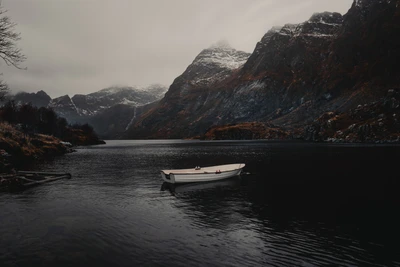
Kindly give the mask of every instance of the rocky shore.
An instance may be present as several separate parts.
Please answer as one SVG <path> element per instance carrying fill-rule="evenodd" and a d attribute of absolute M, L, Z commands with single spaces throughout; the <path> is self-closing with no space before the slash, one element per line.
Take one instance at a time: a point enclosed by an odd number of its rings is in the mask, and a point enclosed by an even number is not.
<path fill-rule="evenodd" d="M 89 145 L 104 144 L 105 142 L 99 139 L 94 135 L 87 135 L 84 131 L 77 129 L 72 129 L 68 138 L 62 140 L 53 136 L 42 134 L 25 134 L 14 126 L 4 122 L 0 124 L 0 173 L 4 174 L 10 174 L 13 170 L 18 169 L 31 162 L 42 159 L 51 158 L 75 151 L 73 147 L 85 145 Z"/>
<path fill-rule="evenodd" d="M 308 141 L 322 141 L 335 142 L 358 143 L 400 143 L 400 89 L 390 89 L 385 97 L 377 101 L 360 105 L 356 108 L 343 113 L 335 112 L 329 112 L 325 113 L 312 123 L 304 128 L 302 138 Z"/>
<path fill-rule="evenodd" d="M 287 128 L 275 126 L 270 123 L 253 122 L 219 126 L 215 126 L 209 129 L 200 139 L 215 140 L 242 140 L 263 139 L 272 140 L 300 140 L 316 142 L 364 143 L 381 143 L 400 144 L 400 89 L 390 89 L 386 96 L 376 101 L 359 106 L 346 112 L 340 112 L 336 111 L 326 112 L 314 121 L 304 127 L 292 128 Z"/>

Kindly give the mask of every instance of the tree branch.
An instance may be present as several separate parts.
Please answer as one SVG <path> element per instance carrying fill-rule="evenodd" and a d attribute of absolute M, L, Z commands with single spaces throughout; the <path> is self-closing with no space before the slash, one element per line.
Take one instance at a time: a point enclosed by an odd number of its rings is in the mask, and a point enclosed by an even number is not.
<path fill-rule="evenodd" d="M 19 48 L 17 47 L 16 42 L 20 40 L 20 33 L 13 32 L 17 23 L 12 22 L 10 18 L 4 14 L 8 11 L 2 8 L 0 3 L 0 58 L 4 60 L 5 63 L 9 66 L 13 66 L 19 69 L 27 69 L 21 67 L 20 64 L 26 60 L 25 56 Z"/>

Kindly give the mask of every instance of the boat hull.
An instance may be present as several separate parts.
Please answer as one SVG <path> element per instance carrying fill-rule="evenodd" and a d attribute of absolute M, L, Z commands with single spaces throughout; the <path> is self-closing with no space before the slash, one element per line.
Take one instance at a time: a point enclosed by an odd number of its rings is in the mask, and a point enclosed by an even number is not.
<path fill-rule="evenodd" d="M 239 185 L 240 183 L 240 176 L 234 176 L 236 177 L 231 177 L 227 179 L 221 179 L 223 180 L 205 182 L 193 183 L 174 183 L 163 182 L 162 186 L 161 187 L 161 191 L 169 190 L 172 194 L 178 193 L 181 193 L 200 190 L 213 189 L 223 187 L 234 187 Z"/>
<path fill-rule="evenodd" d="M 213 170 L 209 168 L 204 168 L 204 171 L 198 170 L 200 171 L 186 173 L 181 171 L 177 173 L 165 171 L 161 171 L 162 178 L 165 182 L 172 183 L 185 183 L 204 182 L 215 181 L 230 178 L 241 174 L 244 164 L 241 164 L 239 168 L 228 170 L 221 171 L 217 168 Z"/>

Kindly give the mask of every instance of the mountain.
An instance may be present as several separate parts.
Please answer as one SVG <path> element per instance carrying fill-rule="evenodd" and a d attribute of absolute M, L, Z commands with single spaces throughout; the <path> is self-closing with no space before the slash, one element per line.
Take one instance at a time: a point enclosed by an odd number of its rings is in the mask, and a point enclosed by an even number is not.
<path fill-rule="evenodd" d="M 132 123 L 141 112 L 162 98 L 167 90 L 167 87 L 159 84 L 154 84 L 142 89 L 130 87 L 115 87 L 107 88 L 83 97 L 80 95 L 76 95 L 71 99 L 77 106 L 81 116 L 77 121 L 85 121 L 92 125 L 100 137 L 107 139 L 118 139 Z"/>
<path fill-rule="evenodd" d="M 143 89 L 147 92 L 153 95 L 153 97 L 157 100 L 159 100 L 163 98 L 168 89 L 166 86 L 159 84 L 153 84 Z M 153 102 L 155 101 L 150 101 Z"/>
<path fill-rule="evenodd" d="M 247 60 L 250 54 L 236 50 L 225 44 L 220 43 L 203 50 L 186 69 L 183 74 L 176 78 L 163 99 L 159 102 L 157 106 L 142 114 L 132 125 L 124 135 L 124 137 L 146 138 L 150 137 L 157 138 L 178 138 L 190 135 L 197 130 L 192 131 L 191 127 L 198 128 L 201 132 L 203 128 L 197 116 L 202 116 L 201 111 L 207 102 L 214 103 L 214 100 L 218 98 L 219 91 L 209 92 L 215 86 L 228 78 L 240 68 Z"/>
<path fill-rule="evenodd" d="M 145 105 L 160 99 L 167 89 L 165 86 L 157 85 L 153 85 L 142 89 L 131 87 L 109 87 L 93 93 L 85 95 L 81 94 L 76 94 L 71 99 L 68 95 L 59 97 L 51 100 L 49 106 L 53 108 L 57 113 L 67 118 L 68 121 L 73 122 L 79 122 L 86 121 L 93 116 L 108 111 L 112 107 L 116 105 L 124 105 L 132 107 Z M 151 91 L 147 91 L 148 88 Z"/>
<path fill-rule="evenodd" d="M 34 106 L 41 107 L 51 107 L 58 115 L 67 119 L 69 123 L 88 123 L 92 125 L 97 133 L 108 138 L 116 138 L 117 135 L 124 131 L 134 117 L 135 112 L 141 115 L 141 110 L 147 110 L 143 107 L 156 102 L 162 98 L 167 90 L 167 87 L 159 84 L 154 84 L 144 88 L 126 87 L 109 87 L 93 93 L 85 95 L 81 94 L 75 94 L 72 98 L 66 95 L 51 99 L 43 90 L 36 93 L 19 93 L 11 98 L 18 104 L 31 102 Z"/>
<path fill-rule="evenodd" d="M 310 125 L 314 125 L 323 114 L 332 112 L 343 117 L 353 117 L 352 124 L 361 127 L 366 123 L 366 117 L 360 117 L 358 121 L 354 116 L 350 116 L 359 105 L 375 107 L 374 102 L 384 103 L 389 91 L 400 87 L 400 65 L 396 62 L 400 55 L 400 0 L 356 0 L 344 16 L 338 13 L 325 12 L 313 14 L 308 21 L 298 24 L 288 24 L 271 28 L 260 40 L 251 55 L 225 47 L 215 47 L 203 50 L 181 76 L 176 78 L 163 99 L 154 108 L 138 117 L 126 133 L 126 138 L 184 138 L 202 136 L 211 129 L 215 132 L 218 127 L 224 127 L 230 131 L 233 125 L 240 125 L 248 130 L 257 132 L 257 136 L 261 136 L 260 132 L 274 129 L 281 134 L 271 134 L 271 136 L 286 136 L 290 138 L 305 138 Z M 384 116 L 398 114 L 395 104 L 394 109 L 386 110 Z M 369 112 L 373 113 L 381 108 L 371 108 Z"/>
<path fill-rule="evenodd" d="M 84 116 L 96 114 L 111 107 L 115 105 L 124 104 L 130 106 L 139 106 L 147 104 L 155 101 L 160 99 L 166 91 L 166 87 L 159 85 L 152 85 L 147 88 L 141 89 L 136 88 L 132 87 L 111 87 L 103 89 L 97 92 L 86 95 L 73 95 L 72 100 L 75 104 L 77 108 L 77 113 Z"/>
<path fill-rule="evenodd" d="M 32 93 L 20 92 L 16 94 L 12 97 L 12 100 L 14 100 L 16 104 L 30 103 L 34 106 L 39 107 L 45 107 L 50 103 L 51 99 L 51 98 L 48 94 L 41 90 L 36 93 Z"/>
<path fill-rule="evenodd" d="M 76 121 L 78 117 L 77 108 L 68 95 L 64 95 L 57 98 L 52 99 L 48 105 L 47 107 L 51 108 L 60 116 L 65 118 L 69 121 Z"/>
<path fill-rule="evenodd" d="M 122 104 L 118 104 L 111 107 L 105 111 L 97 114 L 93 116 L 89 119 L 89 123 L 93 126 L 99 136 L 105 139 L 120 139 L 125 135 L 125 131 L 129 129 L 132 124 L 136 122 L 137 118 L 158 104 L 158 100 L 149 104 L 141 106 L 133 106 Z"/>
<path fill-rule="evenodd" d="M 288 24 L 281 27 L 273 27 L 260 41 L 251 55 L 243 52 L 237 52 L 233 49 L 228 47 L 214 47 L 202 51 L 182 75 L 175 79 L 165 96 L 160 102 L 159 106 L 142 118 L 126 133 L 133 138 L 143 138 L 147 136 L 151 138 L 178 138 L 194 136 L 203 134 L 210 126 L 232 123 L 252 121 L 265 121 L 268 114 L 283 106 L 281 98 L 285 97 L 283 90 L 286 86 L 285 76 L 293 76 L 292 69 L 300 70 L 309 68 L 303 61 L 312 61 L 314 56 L 308 52 L 310 46 L 315 47 L 328 46 L 334 31 L 342 24 L 342 16 L 337 13 L 313 14 L 309 21 L 298 25 Z M 237 54 L 236 60 L 237 64 L 231 64 L 232 54 Z M 289 102 L 290 106 L 285 108 L 289 110 L 293 104 Z M 228 62 L 225 64 L 217 64 L 220 62 Z"/>

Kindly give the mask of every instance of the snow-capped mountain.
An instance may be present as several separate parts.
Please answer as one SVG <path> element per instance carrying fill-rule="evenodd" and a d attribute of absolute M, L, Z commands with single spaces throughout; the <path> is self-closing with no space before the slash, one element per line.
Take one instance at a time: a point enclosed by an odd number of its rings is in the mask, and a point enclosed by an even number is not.
<path fill-rule="evenodd" d="M 160 85 L 152 85 L 146 88 L 126 87 L 111 87 L 86 95 L 74 95 L 71 99 L 75 106 L 78 114 L 82 116 L 91 116 L 108 109 L 114 105 L 123 104 L 131 106 L 140 106 L 159 100 L 166 91 L 167 87 Z"/>
<path fill-rule="evenodd" d="M 27 103 L 31 103 L 35 106 L 39 107 L 43 106 L 52 108 L 61 116 L 65 117 L 69 121 L 84 120 L 88 117 L 98 114 L 116 105 L 125 105 L 134 107 L 148 104 L 161 99 L 167 90 L 167 87 L 159 84 L 154 84 L 144 88 L 128 87 L 109 87 L 96 92 L 85 95 L 81 94 L 75 94 L 72 98 L 66 95 L 51 99 L 43 90 L 36 93 L 28 93 L 22 92 L 15 95 L 11 98 L 18 104 Z"/>
<path fill-rule="evenodd" d="M 158 105 L 147 112 L 141 114 L 137 114 L 137 118 L 131 120 L 128 132 L 139 123 L 143 129 L 143 137 L 146 136 L 148 129 L 161 129 L 159 134 L 164 137 L 168 135 L 172 129 L 179 131 L 175 124 L 182 120 L 188 120 L 182 126 L 192 122 L 193 116 L 198 116 L 198 110 L 206 107 L 205 103 L 210 99 L 210 104 L 214 99 L 214 95 L 208 98 L 207 94 L 209 89 L 213 88 L 236 72 L 240 71 L 250 54 L 245 52 L 236 50 L 225 43 L 218 43 L 200 52 L 186 69 L 183 74 L 176 78 L 168 90 L 163 99 L 161 99 Z M 178 134 L 184 135 L 186 131 L 191 130 L 187 128 Z M 143 120 L 142 114 L 147 114 L 147 118 Z M 129 137 L 129 132 L 124 135 Z"/>
<path fill-rule="evenodd" d="M 168 89 L 169 88 L 161 84 L 153 84 L 142 90 L 144 90 L 150 93 L 158 100 L 163 98 Z"/>
<path fill-rule="evenodd" d="M 247 60 L 250 54 L 242 51 L 235 50 L 226 43 L 220 42 L 204 50 L 198 55 L 187 69 L 183 75 L 186 79 L 190 79 L 190 82 L 195 85 L 207 86 L 218 81 L 220 81 L 229 76 L 233 70 L 240 68 Z"/>
<path fill-rule="evenodd" d="M 162 101 L 180 101 L 184 97 L 189 95 L 194 91 L 200 90 L 203 88 L 207 88 L 227 78 L 234 72 L 243 66 L 243 65 L 251 54 L 241 51 L 235 50 L 225 43 L 218 43 L 206 49 L 205 49 L 198 54 L 193 61 L 187 68 L 184 73 L 175 79 L 172 85 L 171 85 Z"/>

